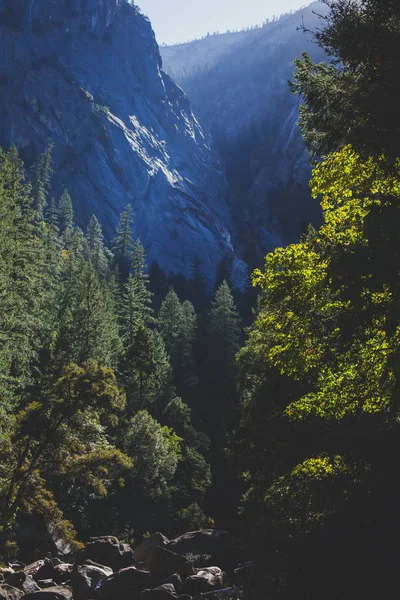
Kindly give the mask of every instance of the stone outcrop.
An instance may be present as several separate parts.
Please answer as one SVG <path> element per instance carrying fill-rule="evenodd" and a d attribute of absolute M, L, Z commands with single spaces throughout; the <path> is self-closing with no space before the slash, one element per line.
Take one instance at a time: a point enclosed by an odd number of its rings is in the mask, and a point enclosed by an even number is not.
<path fill-rule="evenodd" d="M 5 582 L 0 584 L 0 600 L 198 600 L 202 598 L 219 598 L 218 593 L 225 593 L 229 599 L 233 573 L 227 574 L 218 566 L 194 568 L 193 562 L 184 555 L 168 550 L 165 545 L 170 543 L 161 533 L 149 537 L 146 544 L 141 543 L 137 547 L 139 557 L 146 559 L 122 569 L 116 566 L 114 570 L 109 566 L 97 563 L 85 557 L 100 541 L 102 556 L 109 561 L 109 557 L 115 559 L 115 548 L 126 547 L 114 536 L 105 536 L 89 539 L 83 552 L 78 552 L 74 563 L 66 563 L 56 557 L 42 559 L 27 565 L 19 565 L 19 571 L 3 569 Z M 203 532 L 192 532 L 177 539 L 188 544 L 187 540 L 210 538 L 210 529 Z M 64 581 L 55 583 L 53 579 L 40 579 L 41 573 L 51 569 L 56 577 L 61 574 Z M 154 545 L 154 542 L 164 543 L 164 546 Z M 110 548 L 114 548 L 109 555 Z"/>
<path fill-rule="evenodd" d="M 121 544 L 115 536 L 104 536 L 102 537 L 90 538 L 86 546 L 84 553 L 84 557 L 102 565 L 106 565 L 114 570 L 117 570 L 128 566 L 134 563 L 133 552 L 131 548 L 126 544 Z"/>
<path fill-rule="evenodd" d="M 210 146 L 210 141 L 194 116 L 184 92 L 161 70 L 161 57 L 150 23 L 131 2 L 124 0 L 3 0 L 0 4 L 0 145 L 16 144 L 28 166 L 32 164 L 51 138 L 55 142 L 53 191 L 57 197 L 67 187 L 73 199 L 78 224 L 85 226 L 93 212 L 100 219 L 109 240 L 114 235 L 119 212 L 130 202 L 135 210 L 135 233 L 142 239 L 150 261 L 157 259 L 164 270 L 189 275 L 195 256 L 199 257 L 206 280 L 212 285 L 217 263 L 223 257 L 233 257 L 230 212 L 227 205 L 227 186 Z M 239 278 L 243 265 L 236 260 Z"/>

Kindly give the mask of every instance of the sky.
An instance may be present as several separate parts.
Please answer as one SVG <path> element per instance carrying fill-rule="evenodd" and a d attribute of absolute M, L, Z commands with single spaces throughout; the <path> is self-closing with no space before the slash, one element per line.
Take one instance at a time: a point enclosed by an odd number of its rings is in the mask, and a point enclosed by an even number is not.
<path fill-rule="evenodd" d="M 293 10 L 310 3 L 306 0 L 135 0 L 135 2 L 151 20 L 158 42 L 170 44 L 187 41 L 191 39 L 200 38 L 208 32 L 219 31 L 223 32 L 229 29 L 239 29 L 243 27 L 262 23 L 266 19 Z"/>

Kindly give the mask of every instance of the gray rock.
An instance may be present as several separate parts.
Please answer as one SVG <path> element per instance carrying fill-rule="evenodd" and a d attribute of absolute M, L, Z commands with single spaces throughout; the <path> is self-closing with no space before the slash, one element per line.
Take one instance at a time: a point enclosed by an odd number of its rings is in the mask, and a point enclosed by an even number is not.
<path fill-rule="evenodd" d="M 155 546 L 151 551 L 145 563 L 146 568 L 148 569 L 155 578 L 160 580 L 172 574 L 177 573 L 181 576 L 186 577 L 195 573 L 194 569 L 193 562 L 180 555 L 159 546 Z"/>
<path fill-rule="evenodd" d="M 40 589 L 44 589 L 54 587 L 56 586 L 56 583 L 51 579 L 45 579 L 41 580 L 38 580 L 37 583 L 40 588 Z"/>
<path fill-rule="evenodd" d="M 0 584 L 0 600 L 19 600 L 24 597 L 24 593 L 22 591 L 7 584 Z"/>
<path fill-rule="evenodd" d="M 225 582 L 225 577 L 223 571 L 218 567 L 209 567 L 199 570 L 196 574 L 189 577 L 184 581 L 182 591 L 190 594 L 203 593 L 224 588 Z"/>
<path fill-rule="evenodd" d="M 40 588 L 33 578 L 32 575 L 28 575 L 25 571 L 20 571 L 7 576 L 7 584 L 19 589 L 26 593 L 38 591 Z"/>
<path fill-rule="evenodd" d="M 143 240 L 149 263 L 156 258 L 164 270 L 189 275 L 196 255 L 200 259 L 203 273 L 211 288 L 219 259 L 234 257 L 231 222 L 226 182 L 211 148 L 211 140 L 202 130 L 183 91 L 162 70 L 161 57 L 150 22 L 131 3 L 119 0 L 99 0 L 77 1 L 72 5 L 70 0 L 13 0 L 15 23 L 4 26 L 4 2 L 0 3 L 1 42 L 0 57 L 1 84 L 0 103 L 0 142 L 5 146 L 15 144 L 29 163 L 45 148 L 49 136 L 55 141 L 54 164 L 54 193 L 57 197 L 65 186 L 73 197 L 78 225 L 86 225 L 93 212 L 100 219 L 109 240 L 114 236 L 118 214 L 130 202 L 135 210 L 135 234 Z M 237 260 L 238 276 L 242 276 L 242 264 Z"/>
<path fill-rule="evenodd" d="M 227 570 L 236 567 L 242 558 L 242 551 L 239 542 L 227 531 L 211 529 L 189 532 L 171 541 L 168 545 L 168 549 L 183 555 L 192 554 L 205 554 L 212 557 L 212 562 Z"/>
<path fill-rule="evenodd" d="M 93 564 L 87 564 L 92 561 L 86 561 L 86 563 L 82 565 L 76 565 L 72 573 L 71 579 L 74 596 L 74 600 L 87 600 L 95 597 L 95 592 L 101 582 L 108 577 L 113 574 L 112 569 Z"/>
<path fill-rule="evenodd" d="M 137 547 L 133 549 L 133 556 L 136 562 L 140 562 L 145 561 L 153 547 L 158 546 L 165 547 L 170 542 L 161 532 L 157 532 L 144 539 L 143 539 Z"/>
<path fill-rule="evenodd" d="M 178 598 L 177 594 L 173 585 L 171 584 L 164 584 L 156 588 L 145 590 L 140 594 L 140 600 L 173 600 Z"/>
<path fill-rule="evenodd" d="M 178 594 L 181 590 L 182 588 L 182 580 L 179 574 L 175 573 L 164 579 L 161 583 L 163 584 L 170 583 L 174 585 L 175 589 Z"/>
<path fill-rule="evenodd" d="M 132 566 L 127 568 L 120 570 L 101 582 L 97 592 L 97 597 L 101 600 L 131 600 L 136 595 L 138 596 L 141 591 L 151 586 L 151 574 L 145 571 L 141 571 Z"/>
<path fill-rule="evenodd" d="M 103 537 L 90 538 L 84 550 L 84 557 L 102 565 L 110 567 L 115 571 L 128 566 L 134 563 L 133 553 L 131 548 L 125 544 L 120 544 L 119 540 L 113 536 L 101 536 Z"/>
<path fill-rule="evenodd" d="M 68 588 L 64 586 L 57 586 L 45 589 L 35 592 L 27 594 L 23 597 L 23 600 L 73 600 L 72 591 Z"/>
<path fill-rule="evenodd" d="M 70 580 L 73 569 L 73 565 L 69 563 L 59 563 L 54 566 L 53 569 L 52 577 L 57 584 L 66 582 Z M 39 573 L 40 575 L 40 570 Z"/>

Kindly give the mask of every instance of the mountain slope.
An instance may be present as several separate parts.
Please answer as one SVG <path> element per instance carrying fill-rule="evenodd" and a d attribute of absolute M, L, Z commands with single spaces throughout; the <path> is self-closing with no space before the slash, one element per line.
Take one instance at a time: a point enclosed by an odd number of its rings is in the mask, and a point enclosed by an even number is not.
<path fill-rule="evenodd" d="M 310 199 L 308 184 L 310 173 L 309 160 L 296 123 L 298 118 L 298 99 L 291 94 L 287 82 L 292 78 L 295 58 L 305 50 L 316 60 L 324 60 L 323 52 L 298 27 L 303 23 L 311 30 L 322 24 L 313 11 L 322 12 L 326 7 L 314 2 L 311 6 L 249 31 L 211 36 L 194 42 L 161 48 L 164 69 L 182 86 L 202 124 L 212 133 L 216 146 L 224 159 L 228 179 L 238 199 L 235 206 L 237 227 L 247 248 L 249 262 L 257 261 L 266 251 L 281 243 L 287 243 L 298 239 L 303 223 L 320 219 L 318 205 Z"/>
<path fill-rule="evenodd" d="M 113 236 L 118 214 L 126 204 L 132 203 L 136 216 L 135 232 L 142 238 L 150 260 L 157 259 L 165 270 L 189 274 L 195 255 L 199 256 L 206 279 L 212 281 L 218 259 L 234 255 L 230 235 L 230 215 L 226 201 L 226 185 L 224 177 L 214 166 L 216 162 L 208 140 L 192 113 L 186 96 L 161 69 L 161 59 L 150 22 L 128 0 L 3 0 L 0 5 L 0 143 L 5 146 L 15 143 L 28 164 L 33 162 L 51 137 L 55 143 L 54 193 L 59 195 L 66 186 L 72 195 L 79 224 L 85 225 L 93 212 L 101 221 L 109 239 Z"/>

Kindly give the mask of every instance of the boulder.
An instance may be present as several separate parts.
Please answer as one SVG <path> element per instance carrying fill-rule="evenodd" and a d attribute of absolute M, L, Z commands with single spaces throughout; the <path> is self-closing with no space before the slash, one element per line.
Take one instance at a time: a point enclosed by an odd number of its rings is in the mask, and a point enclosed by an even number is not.
<path fill-rule="evenodd" d="M 238 541 L 227 531 L 211 529 L 196 531 L 187 533 L 169 542 L 167 548 L 172 551 L 183 555 L 194 554 L 202 554 L 211 555 L 213 563 L 219 565 L 226 570 L 230 570 L 237 566 L 242 559 L 243 561 L 242 550 Z"/>
<path fill-rule="evenodd" d="M 143 591 L 140 596 L 140 600 L 173 600 L 178 598 L 174 586 L 171 584 L 165 584 L 153 589 L 148 589 Z"/>
<path fill-rule="evenodd" d="M 57 584 L 64 583 L 70 580 L 72 573 L 73 569 L 73 565 L 69 563 L 60 563 L 53 566 L 52 577 Z M 40 575 L 40 570 L 39 573 Z"/>
<path fill-rule="evenodd" d="M 169 541 L 162 533 L 156 532 L 150 536 L 142 540 L 142 541 L 133 551 L 133 557 L 136 562 L 141 562 L 146 560 L 152 548 L 156 547 L 154 546 L 166 547 Z"/>
<path fill-rule="evenodd" d="M 19 600 L 25 595 L 22 591 L 7 584 L 0 584 L 0 600 Z"/>
<path fill-rule="evenodd" d="M 161 580 L 170 575 L 176 573 L 183 577 L 189 576 L 195 574 L 193 563 L 184 557 L 160 546 L 154 546 L 145 562 L 145 566 L 155 578 Z"/>
<path fill-rule="evenodd" d="M 24 569 L 24 573 L 33 577 L 36 581 L 44 579 L 54 579 L 54 567 L 52 562 L 49 558 L 45 558 L 34 562 L 27 565 Z"/>
<path fill-rule="evenodd" d="M 97 592 L 97 597 L 101 600 L 133 600 L 134 596 L 138 597 L 140 592 L 151 586 L 151 574 L 146 571 L 141 571 L 132 566 L 127 568 L 120 570 L 101 582 Z"/>
<path fill-rule="evenodd" d="M 19 571 L 24 569 L 26 565 L 23 562 L 16 560 L 11 563 L 9 563 L 9 567 L 13 569 L 15 571 Z"/>
<path fill-rule="evenodd" d="M 224 588 L 224 583 L 225 577 L 223 571 L 218 567 L 208 567 L 198 571 L 196 574 L 189 577 L 184 581 L 182 591 L 189 594 L 203 593 Z"/>
<path fill-rule="evenodd" d="M 84 559 L 90 559 L 95 562 L 110 567 L 115 571 L 129 566 L 134 563 L 133 552 L 130 546 L 126 544 L 120 544 L 119 540 L 113 536 L 104 536 L 100 537 L 90 538 L 84 550 Z"/>
<path fill-rule="evenodd" d="M 182 586 L 182 580 L 179 574 L 175 573 L 164 579 L 161 583 L 164 584 L 169 583 L 173 584 L 177 593 L 181 592 Z"/>
<path fill-rule="evenodd" d="M 55 587 L 45 589 L 31 593 L 27 594 L 23 596 L 23 600 L 73 600 L 72 591 L 68 588 L 64 586 L 53 586 Z"/>
<path fill-rule="evenodd" d="M 89 560 L 85 564 L 79 565 L 75 565 L 72 575 L 72 585 L 74 596 L 74 600 L 86 600 L 94 598 L 96 589 L 97 589 L 102 581 L 113 574 L 113 572 L 111 568 L 98 565 Z"/>
<path fill-rule="evenodd" d="M 37 582 L 40 588 L 40 589 L 44 589 L 54 587 L 56 586 L 56 583 L 51 579 L 45 579 L 41 580 L 38 580 Z"/>
<path fill-rule="evenodd" d="M 16 540 L 23 560 L 34 560 L 34 556 L 38 554 L 42 556 L 48 553 L 54 556 L 59 554 L 64 555 L 70 553 L 72 550 L 71 544 L 61 536 L 58 527 L 44 516 L 36 514 L 25 515 L 20 522 L 16 532 Z"/>
<path fill-rule="evenodd" d="M 30 575 L 23 571 L 19 571 L 12 574 L 7 577 L 7 584 L 8 584 L 23 591 L 24 593 L 28 593 L 40 590 L 40 588 L 31 575 Z"/>
<path fill-rule="evenodd" d="M 25 566 L 24 571 L 27 575 L 30 575 L 35 578 L 40 569 L 44 566 L 45 562 L 44 560 L 38 560 Z"/>

